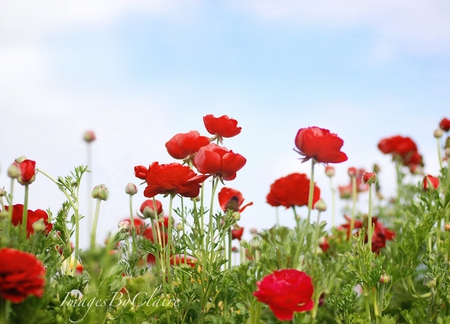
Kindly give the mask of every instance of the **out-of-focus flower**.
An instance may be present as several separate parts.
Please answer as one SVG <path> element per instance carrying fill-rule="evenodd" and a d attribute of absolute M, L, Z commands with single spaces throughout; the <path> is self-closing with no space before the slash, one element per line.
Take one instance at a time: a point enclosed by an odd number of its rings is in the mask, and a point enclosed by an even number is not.
<path fill-rule="evenodd" d="M 295 139 L 295 144 L 300 155 L 304 156 L 303 161 L 304 162 L 312 158 L 316 161 L 322 163 L 340 163 L 347 160 L 347 155 L 340 150 L 344 143 L 342 139 L 337 136 L 337 134 L 332 133 L 327 129 L 316 127 L 309 127 L 307 128 L 301 128 L 298 132 Z"/>
<path fill-rule="evenodd" d="M 165 145 L 168 152 L 173 158 L 182 160 L 191 158 L 201 147 L 209 144 L 210 142 L 209 138 L 205 136 L 200 136 L 199 131 L 191 131 L 187 133 L 181 133 L 177 134 L 168 141 Z"/>
<path fill-rule="evenodd" d="M 169 195 L 173 195 L 178 194 L 184 197 L 194 198 L 198 196 L 199 194 L 201 184 L 208 176 L 197 174 L 187 166 L 184 166 L 178 163 L 162 164 L 161 165 L 157 162 L 153 162 L 150 166 L 147 172 L 145 180 L 146 180 L 147 186 L 144 191 L 144 196 L 151 198 L 158 194 Z"/>
<path fill-rule="evenodd" d="M 335 168 L 333 166 L 327 165 L 325 168 L 325 174 L 329 177 L 331 178 L 332 177 L 335 175 Z"/>
<path fill-rule="evenodd" d="M 434 131 L 433 136 L 438 139 L 442 137 L 444 135 L 444 131 L 440 128 L 438 128 Z"/>
<path fill-rule="evenodd" d="M 18 178 L 18 182 L 23 185 L 26 185 L 32 183 L 35 179 L 36 174 L 36 170 L 35 168 L 36 162 L 28 159 L 26 159 L 19 164 L 20 174 Z"/>
<path fill-rule="evenodd" d="M 153 201 L 153 199 L 147 199 L 142 203 L 140 207 L 140 211 L 142 214 L 144 218 L 155 218 L 163 213 L 163 210 L 162 203 L 158 200 Z M 155 212 L 155 207 L 156 209 L 156 215 Z"/>
<path fill-rule="evenodd" d="M 205 127 L 209 133 L 216 136 L 221 140 L 221 138 L 228 138 L 236 136 L 240 133 L 242 128 L 237 126 L 238 123 L 237 120 L 230 118 L 226 115 L 219 117 L 215 117 L 211 114 L 210 114 L 203 117 Z"/>
<path fill-rule="evenodd" d="M 321 248 L 323 252 L 327 252 L 328 248 L 329 250 L 330 245 L 327 239 L 328 238 L 324 236 L 319 239 L 319 244 L 318 244 L 320 248 Z"/>
<path fill-rule="evenodd" d="M 443 130 L 447 132 L 450 130 L 450 119 L 444 118 L 443 118 L 439 124 L 439 127 Z"/>
<path fill-rule="evenodd" d="M 409 167 L 411 171 L 417 170 L 418 165 L 423 166 L 423 161 L 422 157 L 418 152 L 417 145 L 411 138 L 398 135 L 382 139 L 378 145 L 378 149 L 385 154 L 392 154 L 393 160 L 398 160 L 405 166 Z"/>
<path fill-rule="evenodd" d="M 229 210 L 236 212 L 242 213 L 247 206 L 253 205 L 253 201 L 243 206 L 242 205 L 245 199 L 243 197 L 242 193 L 238 190 L 226 187 L 223 187 L 219 193 L 218 198 L 220 206 L 225 213 Z"/>
<path fill-rule="evenodd" d="M 132 227 L 130 218 L 126 218 L 122 220 L 121 220 L 118 225 L 119 228 L 124 230 L 129 234 L 131 233 L 131 229 Z M 133 217 L 133 221 L 136 232 L 138 235 L 143 231 L 146 225 L 141 219 L 137 217 Z"/>
<path fill-rule="evenodd" d="M 216 176 L 228 181 L 236 178 L 237 171 L 239 171 L 246 163 L 246 159 L 241 155 L 218 145 L 211 143 L 211 144 L 201 147 L 194 157 L 193 161 L 195 166 L 200 173 Z"/>
<path fill-rule="evenodd" d="M 44 292 L 45 280 L 45 270 L 41 261 L 37 259 L 35 255 L 18 250 L 7 248 L 2 248 L 0 251 L 0 296 L 4 299 L 8 300 L 14 303 L 21 303 L 28 295 L 33 295 L 41 298 Z"/>
<path fill-rule="evenodd" d="M 271 274 L 264 277 L 261 281 L 257 282 L 257 286 L 258 290 L 253 294 L 259 301 L 267 304 L 274 314 L 280 320 L 292 320 L 295 312 L 302 312 L 311 310 L 314 304 L 312 297 L 314 290 L 312 283 L 312 279 L 304 272 L 293 269 L 283 269 L 275 271 Z"/>
<path fill-rule="evenodd" d="M 439 186 L 439 180 L 438 178 L 431 175 L 426 175 L 423 180 L 423 189 L 425 190 L 429 190 L 427 189 L 432 188 L 437 189 Z"/>
<path fill-rule="evenodd" d="M 198 260 L 192 256 L 186 255 L 177 254 L 170 257 L 170 263 L 172 266 L 175 265 L 180 265 L 185 264 L 194 268 Z"/>
<path fill-rule="evenodd" d="M 86 131 L 83 136 L 84 141 L 88 143 L 90 143 L 96 140 L 96 136 L 94 132 L 92 131 Z"/>
<path fill-rule="evenodd" d="M 47 234 L 52 230 L 52 224 L 48 222 L 48 214 L 44 210 L 38 209 L 34 211 L 29 209 L 28 208 L 27 215 L 27 226 L 26 224 L 27 237 L 28 237 L 35 232 L 33 224 L 42 218 L 45 227 L 44 232 Z M 22 223 L 23 214 L 23 210 L 24 206 L 21 204 L 16 204 L 12 206 L 12 217 L 11 221 L 14 226 L 17 226 Z M 9 210 L 9 206 L 5 206 L 5 210 Z"/>
<path fill-rule="evenodd" d="M 244 227 L 239 227 L 235 229 L 232 229 L 231 231 L 231 235 L 233 240 L 236 239 L 240 241 L 243 235 L 244 229 Z"/>
<path fill-rule="evenodd" d="M 267 202 L 272 206 L 284 206 L 287 208 L 294 206 L 307 206 L 308 204 L 310 180 L 305 174 L 297 173 L 292 173 L 275 181 L 270 187 L 270 191 L 266 198 Z M 320 199 L 320 189 L 314 184 L 313 205 Z"/>
<path fill-rule="evenodd" d="M 372 184 L 376 182 L 377 181 L 377 177 L 375 172 L 365 172 L 363 175 L 363 183 L 368 184 Z"/>

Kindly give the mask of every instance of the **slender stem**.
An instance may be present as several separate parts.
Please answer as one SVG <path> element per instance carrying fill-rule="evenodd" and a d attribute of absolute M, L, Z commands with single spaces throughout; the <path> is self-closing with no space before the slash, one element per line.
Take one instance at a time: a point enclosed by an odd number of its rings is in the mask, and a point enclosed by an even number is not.
<path fill-rule="evenodd" d="M 92 210 L 92 205 L 93 201 L 91 197 L 91 193 L 93 188 L 92 184 L 92 180 L 91 171 L 87 176 L 87 183 L 88 191 L 87 189 L 88 202 L 87 225 L 88 233 L 91 228 L 89 227 L 91 226 L 93 221 Z M 91 152 L 92 152 L 91 148 L 91 144 L 89 141 L 87 144 L 87 163 L 88 167 L 92 170 L 92 156 Z"/>
<path fill-rule="evenodd" d="M 373 228 L 372 219 L 373 213 L 372 209 L 373 201 L 373 196 L 372 183 L 370 183 L 369 186 L 369 201 L 368 220 L 368 239 L 369 251 L 372 251 L 372 246 Z"/>
<path fill-rule="evenodd" d="M 213 178 L 212 187 L 211 198 L 210 203 L 209 218 L 208 229 L 209 227 L 208 234 L 208 242 L 206 242 L 211 244 L 210 259 L 212 262 L 214 255 L 214 248 L 213 250 L 214 243 L 213 245 L 214 239 L 214 232 L 213 213 L 213 209 L 215 194 L 218 184 L 218 178 Z M 207 243 L 206 249 L 208 249 L 208 245 Z"/>
<path fill-rule="evenodd" d="M 442 161 L 441 149 L 440 142 L 440 138 L 436 138 L 437 142 L 438 159 L 439 162 L 440 170 L 443 168 Z"/>
<path fill-rule="evenodd" d="M 129 198 L 130 216 L 131 225 L 132 243 L 132 250 L 134 254 L 137 250 L 136 237 L 136 230 L 135 226 L 134 219 L 132 204 L 132 196 L 130 193 Z"/>
<path fill-rule="evenodd" d="M 91 249 L 94 249 L 95 247 L 96 237 L 96 233 L 99 215 L 101 200 L 102 199 L 97 198 L 95 212 L 94 217 L 92 230 L 91 235 Z"/>
<path fill-rule="evenodd" d="M 309 190 L 308 203 L 308 207 L 307 222 L 306 226 L 309 226 L 310 222 L 310 217 L 312 208 L 313 208 L 314 188 L 314 170 L 315 160 L 313 159 L 311 159 L 311 168 L 310 183 Z"/>
<path fill-rule="evenodd" d="M 356 205 L 357 197 L 357 189 L 356 176 L 352 176 L 351 178 L 352 188 L 352 207 L 351 216 L 350 231 L 350 235 L 349 239 L 352 240 L 353 232 L 355 224 Z"/>
<path fill-rule="evenodd" d="M 332 227 L 335 227 L 335 207 L 336 203 L 335 194 L 335 190 L 332 183 L 332 177 L 329 177 L 331 193 L 332 197 Z"/>
<path fill-rule="evenodd" d="M 7 323 L 7 304 L 9 302 L 5 299 L 1 297 L 0 298 L 0 323 L 5 324 Z"/>
<path fill-rule="evenodd" d="M 24 202 L 23 208 L 22 223 L 22 228 L 21 226 L 22 235 L 23 237 L 27 237 L 27 227 L 28 209 L 29 190 L 29 185 L 27 184 L 25 185 Z"/>

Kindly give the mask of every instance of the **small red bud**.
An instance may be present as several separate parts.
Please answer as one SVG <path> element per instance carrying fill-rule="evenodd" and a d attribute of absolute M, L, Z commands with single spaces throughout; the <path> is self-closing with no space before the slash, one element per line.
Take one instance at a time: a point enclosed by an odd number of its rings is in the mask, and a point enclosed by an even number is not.
<path fill-rule="evenodd" d="M 354 177 L 356 176 L 358 172 L 356 168 L 354 167 L 349 167 L 348 170 L 348 174 L 350 177 Z"/>
<path fill-rule="evenodd" d="M 326 166 L 325 169 L 325 174 L 329 177 L 331 178 L 332 177 L 335 175 L 335 168 L 332 166 Z"/>
<path fill-rule="evenodd" d="M 90 143 L 94 141 L 95 139 L 96 141 L 96 136 L 94 132 L 92 131 L 86 131 L 83 138 L 87 143 Z"/>
<path fill-rule="evenodd" d="M 366 184 L 372 184 L 376 182 L 377 181 L 377 177 L 375 172 L 365 172 L 363 175 L 363 182 Z"/>

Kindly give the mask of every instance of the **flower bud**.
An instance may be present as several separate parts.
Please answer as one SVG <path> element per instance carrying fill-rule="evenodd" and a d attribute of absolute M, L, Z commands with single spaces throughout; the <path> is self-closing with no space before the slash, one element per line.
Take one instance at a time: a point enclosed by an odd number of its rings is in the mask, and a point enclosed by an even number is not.
<path fill-rule="evenodd" d="M 17 158 L 16 157 L 15 161 L 18 165 L 19 164 L 26 160 L 27 158 L 25 156 L 21 156 Z"/>
<path fill-rule="evenodd" d="M 335 168 L 332 166 L 326 166 L 325 169 L 325 174 L 329 177 L 331 178 L 332 177 L 335 175 Z"/>
<path fill-rule="evenodd" d="M 322 212 L 326 211 L 327 207 L 325 201 L 323 199 L 319 199 L 314 206 L 314 209 L 319 210 L 317 211 Z"/>
<path fill-rule="evenodd" d="M 131 230 L 131 224 L 130 220 L 121 220 L 118 225 L 119 230 L 122 230 L 126 232 L 130 232 Z"/>
<path fill-rule="evenodd" d="M 354 167 L 349 167 L 348 170 L 348 175 L 351 177 L 355 177 L 357 174 L 357 169 Z"/>
<path fill-rule="evenodd" d="M 376 183 L 377 179 L 376 173 L 374 172 L 365 172 L 363 175 L 363 182 L 366 184 L 371 184 Z"/>
<path fill-rule="evenodd" d="M 125 189 L 125 192 L 130 195 L 135 195 L 138 191 L 137 187 L 136 185 L 132 183 L 128 183 Z"/>
<path fill-rule="evenodd" d="M 46 228 L 44 221 L 45 220 L 41 218 L 32 224 L 32 226 L 35 232 L 43 232 Z"/>
<path fill-rule="evenodd" d="M 385 283 L 389 283 L 391 280 L 390 276 L 384 273 L 380 276 L 379 282 L 383 284 Z"/>
<path fill-rule="evenodd" d="M 0 211 L 0 220 L 5 219 L 9 217 L 9 212 L 6 210 L 2 210 L 4 211 Z"/>
<path fill-rule="evenodd" d="M 183 224 L 182 223 L 178 223 L 176 224 L 176 228 L 178 231 L 182 231 L 183 229 Z"/>
<path fill-rule="evenodd" d="M 446 223 L 444 226 L 444 230 L 446 231 L 450 231 L 450 223 Z"/>
<path fill-rule="evenodd" d="M 94 132 L 92 131 L 86 131 L 83 137 L 84 141 L 87 141 L 85 142 L 90 143 L 94 141 L 95 139 L 96 141 L 96 136 Z"/>
<path fill-rule="evenodd" d="M 10 178 L 15 179 L 19 177 L 21 173 L 20 168 L 18 163 L 14 162 L 14 164 L 13 162 L 9 168 L 8 167 L 7 174 Z"/>
<path fill-rule="evenodd" d="M 433 136 L 434 134 L 435 139 L 436 137 L 437 139 L 442 137 L 444 133 L 445 132 L 441 129 L 439 128 L 435 130 Z"/>
<path fill-rule="evenodd" d="M 108 198 L 108 188 L 103 184 L 95 186 L 92 192 L 92 198 L 106 201 Z"/>
<path fill-rule="evenodd" d="M 249 232 L 251 233 L 249 234 L 256 235 L 258 232 L 259 231 L 255 228 L 250 228 Z"/>
<path fill-rule="evenodd" d="M 4 188 L 0 188 L 0 197 L 2 197 L 6 195 L 6 192 Z"/>
<path fill-rule="evenodd" d="M 239 221 L 241 217 L 240 213 L 238 212 L 233 212 L 232 217 L 237 221 Z"/>
<path fill-rule="evenodd" d="M 437 189 L 439 186 L 439 179 L 433 176 L 429 175 L 428 175 L 424 177 L 423 182 L 423 189 L 425 190 L 429 190 L 427 189 L 432 188 Z"/>

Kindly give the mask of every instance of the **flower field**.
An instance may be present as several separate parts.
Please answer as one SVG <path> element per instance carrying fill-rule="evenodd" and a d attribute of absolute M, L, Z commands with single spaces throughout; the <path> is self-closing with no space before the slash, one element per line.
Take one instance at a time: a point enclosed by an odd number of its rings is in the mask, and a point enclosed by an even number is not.
<path fill-rule="evenodd" d="M 347 161 L 343 138 L 329 130 L 315 126 L 300 128 L 292 142 L 301 163 L 310 164 L 309 174 L 295 172 L 274 180 L 267 192 L 266 202 L 275 209 L 290 209 L 296 225 L 291 227 L 278 225 L 262 230 L 243 228 L 239 222 L 254 204 L 245 200 L 245 194 L 233 187 L 233 181 L 246 165 L 246 157 L 226 147 L 228 138 L 239 136 L 242 129 L 236 120 L 227 116 L 205 115 L 203 119 L 205 130 L 176 134 L 165 143 L 168 155 L 178 162 L 166 163 L 155 161 L 133 167 L 137 183 L 124 184 L 124 193 L 129 196 L 129 217 L 110 225 L 111 233 L 103 243 L 97 237 L 97 225 L 102 215 L 100 207 L 108 201 L 108 184 L 100 184 L 91 189 L 95 211 L 91 220 L 80 213 L 80 186 L 90 166 L 76 166 L 69 175 L 55 176 L 39 168 L 39 162 L 20 156 L 5 171 L 12 182 L 1 184 L 0 195 L 0 323 L 271 323 L 450 323 L 450 177 L 448 173 L 450 153 L 450 120 L 446 118 L 436 122 L 436 130 L 430 130 L 436 139 L 440 174 L 424 173 L 423 158 L 412 137 L 390 134 L 376 143 L 381 153 L 392 156 L 392 167 L 397 171 L 391 185 L 396 187 L 396 197 L 386 200 L 377 181 L 378 165 L 369 170 L 348 167 L 348 185 L 336 186 L 332 182 L 335 172 L 333 165 Z M 30 189 L 35 181 L 51 181 L 66 197 L 59 210 L 28 209 Z M 81 222 L 91 221 L 90 243 L 87 249 L 80 248 Z M 321 220 L 321 213 L 332 209 L 333 225 L 337 214 L 342 215 L 347 222 L 331 227 Z M 360 193 L 368 192 L 368 205 L 356 208 Z M 317 172 L 326 173 L 330 183 L 316 183 L 314 177 Z M 132 202 L 136 195 L 143 195 L 145 200 L 135 213 Z M 94 132 L 86 132 L 84 139 L 88 145 L 96 139 Z M 332 192 L 332 201 L 324 201 L 320 194 L 327 189 Z M 346 201 L 344 210 L 336 210 L 336 199 Z M 15 196 L 15 186 L 24 186 L 24 196 Z M 161 203 L 160 197 L 170 198 L 167 206 Z M 250 240 L 243 240 L 244 231 L 252 236 Z"/>

